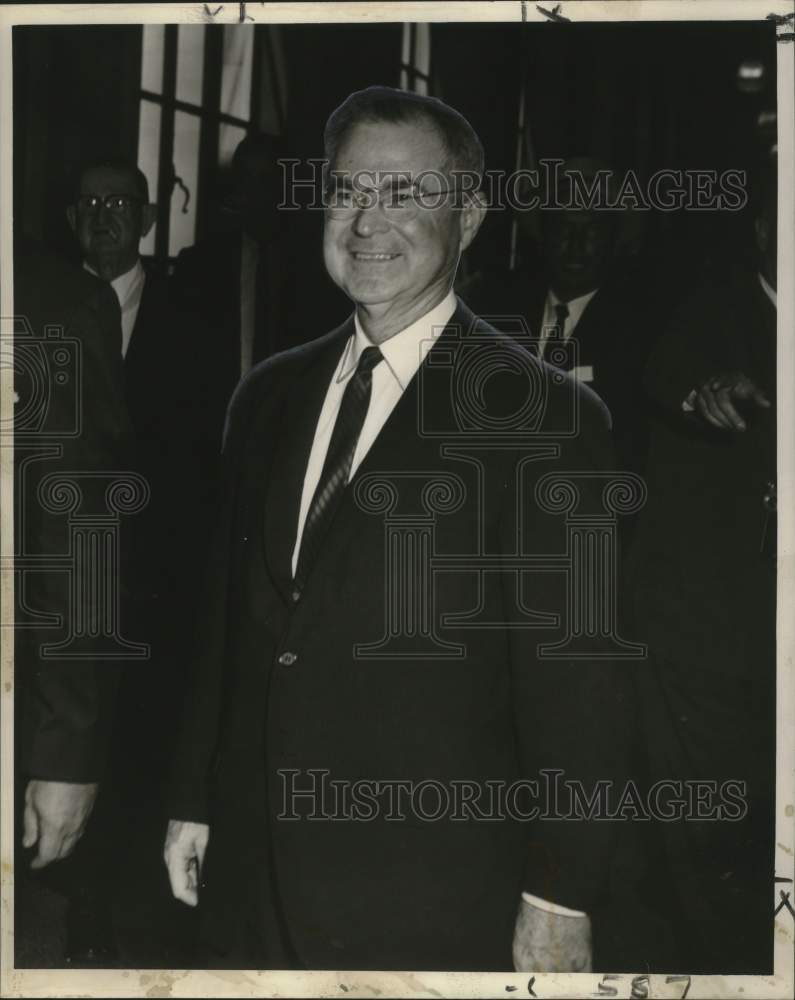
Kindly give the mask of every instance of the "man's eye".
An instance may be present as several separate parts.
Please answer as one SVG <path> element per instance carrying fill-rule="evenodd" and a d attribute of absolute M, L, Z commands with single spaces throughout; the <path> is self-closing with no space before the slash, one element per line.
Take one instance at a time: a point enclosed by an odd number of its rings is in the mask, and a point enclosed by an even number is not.
<path fill-rule="evenodd" d="M 393 204 L 399 207 L 405 207 L 411 199 L 413 194 L 412 189 L 399 189 L 392 192 L 390 197 Z"/>

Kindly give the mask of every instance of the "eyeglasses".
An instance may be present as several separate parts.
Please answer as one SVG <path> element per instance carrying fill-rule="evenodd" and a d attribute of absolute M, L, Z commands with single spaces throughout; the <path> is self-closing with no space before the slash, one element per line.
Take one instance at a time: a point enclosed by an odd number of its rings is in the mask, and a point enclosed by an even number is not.
<path fill-rule="evenodd" d="M 76 202 L 78 208 L 85 212 L 94 212 L 99 210 L 100 206 L 115 214 L 127 214 L 134 205 L 143 204 L 143 199 L 137 196 L 126 194 L 110 194 L 102 196 L 93 194 L 87 194 L 79 196 Z"/>
<path fill-rule="evenodd" d="M 455 186 L 432 191 L 421 190 L 418 185 L 396 187 L 389 185 L 380 189 L 370 188 L 333 187 L 326 190 L 324 203 L 330 219 L 348 219 L 360 211 L 367 210 L 379 205 L 384 215 L 389 221 L 405 223 L 415 218 L 421 209 L 432 209 L 442 207 L 445 195 L 458 190 Z"/>

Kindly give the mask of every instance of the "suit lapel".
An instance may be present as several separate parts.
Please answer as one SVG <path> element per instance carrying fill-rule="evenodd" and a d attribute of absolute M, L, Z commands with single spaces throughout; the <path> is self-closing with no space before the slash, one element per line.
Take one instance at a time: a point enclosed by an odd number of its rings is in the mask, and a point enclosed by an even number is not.
<path fill-rule="evenodd" d="M 353 317 L 329 338 L 318 353 L 314 353 L 293 375 L 285 406 L 281 412 L 282 427 L 274 430 L 279 436 L 266 487 L 263 537 L 265 560 L 272 578 L 285 600 L 289 600 L 292 584 L 292 554 L 295 543 L 304 479 L 317 424 L 328 386 L 347 340 L 353 332 Z"/>
<path fill-rule="evenodd" d="M 403 471 L 423 472 L 427 469 L 438 471 L 440 460 L 439 441 L 423 435 L 421 423 L 426 422 L 433 427 L 448 427 L 451 421 L 450 381 L 454 348 L 471 329 L 475 317 L 459 299 L 456 311 L 404 391 L 351 480 L 345 492 L 318 560 L 322 559 L 324 551 L 333 550 L 355 534 L 360 516 L 365 516 L 355 501 L 356 484 L 370 473 L 382 473 L 386 476 Z M 432 360 L 431 355 L 445 360 L 436 370 L 431 392 L 425 383 L 420 394 L 420 379 L 425 377 L 423 370 Z M 293 526 L 291 537 L 294 543 L 295 530 Z M 300 496 L 299 492 L 296 507 L 295 520 Z"/>

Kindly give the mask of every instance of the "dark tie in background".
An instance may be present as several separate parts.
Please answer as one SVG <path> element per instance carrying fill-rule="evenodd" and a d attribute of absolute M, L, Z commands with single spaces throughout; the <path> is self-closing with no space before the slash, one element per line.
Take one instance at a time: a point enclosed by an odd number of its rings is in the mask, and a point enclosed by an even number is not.
<path fill-rule="evenodd" d="M 559 368 L 566 370 L 570 370 L 572 366 L 572 353 L 570 343 L 564 339 L 566 321 L 569 315 L 568 305 L 564 302 L 560 302 L 554 307 L 556 316 L 556 324 L 551 328 L 545 353 L 545 359 Z"/>
<path fill-rule="evenodd" d="M 299 590 L 303 589 L 329 526 L 335 514 L 347 484 L 356 448 L 368 410 L 372 389 L 372 370 L 384 359 L 378 347 L 368 347 L 362 353 L 356 370 L 346 386 L 332 434 L 322 472 L 305 521 L 294 582 Z"/>

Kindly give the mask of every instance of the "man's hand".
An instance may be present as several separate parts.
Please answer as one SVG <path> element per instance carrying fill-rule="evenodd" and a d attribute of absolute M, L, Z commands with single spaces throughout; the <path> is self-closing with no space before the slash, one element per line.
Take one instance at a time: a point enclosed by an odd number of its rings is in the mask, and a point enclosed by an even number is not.
<path fill-rule="evenodd" d="M 735 371 L 715 374 L 705 381 L 698 389 L 693 402 L 696 410 L 709 424 L 719 429 L 734 432 L 741 432 L 746 430 L 746 422 L 733 404 L 740 402 L 749 402 L 758 407 L 768 409 L 771 404 L 759 387 L 743 373 Z"/>
<path fill-rule="evenodd" d="M 515 970 L 521 972 L 592 972 L 591 925 L 588 916 L 570 916 L 556 914 L 536 907 L 522 899 L 516 923 L 513 944 L 513 958 Z"/>
<path fill-rule="evenodd" d="M 26 787 L 24 815 L 23 847 L 30 848 L 38 843 L 38 851 L 31 864 L 31 869 L 40 869 L 54 861 L 65 858 L 72 852 L 83 832 L 94 805 L 99 786 L 95 783 L 83 784 L 36 780 L 31 780 Z"/>
<path fill-rule="evenodd" d="M 198 884 L 205 853 L 209 838 L 209 826 L 205 824 L 170 820 L 168 826 L 164 848 L 164 858 L 168 871 L 172 892 L 175 898 L 191 906 L 196 906 L 198 901 Z"/>

